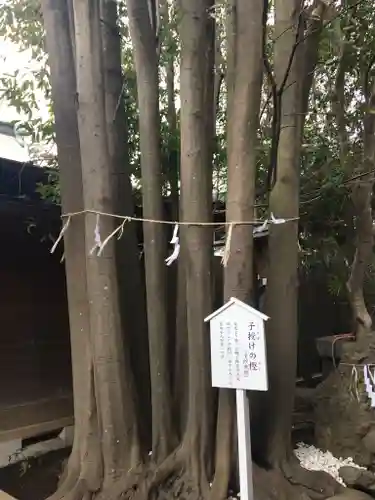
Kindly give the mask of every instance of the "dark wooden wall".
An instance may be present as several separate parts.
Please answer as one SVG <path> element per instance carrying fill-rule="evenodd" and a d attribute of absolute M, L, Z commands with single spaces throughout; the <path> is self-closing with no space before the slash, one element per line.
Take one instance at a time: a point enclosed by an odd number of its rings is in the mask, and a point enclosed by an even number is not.
<path fill-rule="evenodd" d="M 48 237 L 48 229 L 44 234 L 42 228 L 33 229 L 22 214 L 17 216 L 11 215 L 3 208 L 0 212 L 0 370 L 0 406 L 18 404 L 63 394 L 71 391 L 71 380 L 69 330 L 65 283 L 64 267 L 59 261 L 59 257 L 50 254 L 49 250 L 52 244 Z"/>

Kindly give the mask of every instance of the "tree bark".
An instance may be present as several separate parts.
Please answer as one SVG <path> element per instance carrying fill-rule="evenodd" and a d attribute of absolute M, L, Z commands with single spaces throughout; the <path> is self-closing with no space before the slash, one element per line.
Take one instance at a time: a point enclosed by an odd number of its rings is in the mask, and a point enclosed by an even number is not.
<path fill-rule="evenodd" d="M 121 309 L 123 331 L 128 332 L 130 343 L 131 363 L 137 391 L 137 416 L 144 449 L 148 452 L 151 445 L 151 427 L 150 382 L 146 303 L 140 263 L 138 241 L 135 224 L 128 224 L 116 245 L 116 254 L 117 272 Z M 128 149 L 127 119 L 125 111 L 123 95 L 124 91 L 124 81 L 121 65 L 121 41 L 117 23 L 117 2 L 113 0 L 101 0 L 101 11 L 103 42 L 103 52 L 105 87 L 105 104 L 107 131 L 110 159 L 110 165 L 115 213 L 122 215 L 134 215 L 134 208 L 130 175 L 130 167 Z"/>
<path fill-rule="evenodd" d="M 137 80 L 142 178 L 143 202 L 143 214 L 144 218 L 164 220 L 162 193 L 162 175 L 160 141 L 157 40 L 156 39 L 156 29 L 150 16 L 148 0 L 127 0 L 131 38 L 133 42 Z M 166 297 L 166 268 L 164 260 L 166 255 L 165 233 L 163 225 L 145 222 L 143 226 L 146 278 L 146 284 L 151 380 L 152 422 L 152 441 L 153 459 L 163 460 L 173 448 L 175 444 L 172 422 L 171 401 L 171 390 L 169 377 L 168 362 L 167 308 Z"/>
<path fill-rule="evenodd" d="M 236 28 L 229 35 L 232 40 L 231 44 L 233 52 L 229 57 L 233 62 L 231 88 L 231 99 L 228 110 L 228 185 L 226 211 L 226 221 L 248 221 L 254 219 L 254 202 L 260 101 L 262 77 L 263 32 L 262 28 L 263 10 L 263 0 L 236 0 L 235 4 L 231 26 Z M 233 296 L 249 304 L 253 303 L 253 227 L 248 225 L 238 225 L 232 227 L 229 259 L 224 271 L 224 302 Z M 233 440 L 233 418 L 234 412 L 233 391 L 221 389 L 219 395 L 219 406 L 216 441 L 216 462 L 213 498 L 226 498 L 231 469 L 231 451 Z"/>
<path fill-rule="evenodd" d="M 171 219 L 176 220 L 182 219 L 179 207 L 179 196 L 180 192 L 179 185 L 180 174 L 179 141 L 179 131 L 177 125 L 177 118 L 175 92 L 175 69 L 177 48 L 176 17 L 175 7 L 177 2 L 173 1 L 163 0 L 160 4 L 163 37 L 162 50 L 167 54 L 165 63 L 167 100 L 167 155 L 165 168 L 167 181 L 169 185 L 171 206 Z M 184 258 L 181 251 L 176 265 L 172 266 L 169 272 L 169 280 L 173 282 L 174 300 L 170 300 L 173 319 L 170 327 L 173 332 L 173 344 L 174 364 L 172 374 L 172 381 L 173 401 L 176 429 L 180 437 L 184 431 L 186 423 L 188 391 L 187 380 L 188 367 L 187 350 L 186 297 L 186 286 L 184 272 Z M 184 228 L 180 226 L 179 231 L 180 235 Z"/>
<path fill-rule="evenodd" d="M 273 466 L 278 466 L 290 457 L 291 449 L 291 421 L 294 399 L 297 353 L 298 257 L 298 221 L 271 226 L 269 240 L 269 273 L 267 285 L 266 311 L 270 318 L 266 326 L 269 381 L 269 390 L 267 396 L 268 405 L 266 461 Z M 277 0 L 275 4 L 275 49 L 274 58 L 276 86 L 280 89 L 285 80 L 285 84 L 281 98 L 281 113 L 280 134 L 277 155 L 276 181 L 270 196 L 270 211 L 275 217 L 286 218 L 299 217 L 299 168 L 302 131 L 299 122 L 298 114 L 301 108 L 300 84 L 301 78 L 297 46 L 299 39 L 301 4 L 300 0 Z"/>
<path fill-rule="evenodd" d="M 93 384 L 92 375 L 92 358 L 90 350 L 90 330 L 84 223 L 83 218 L 73 218 L 64 236 L 64 248 L 70 324 L 70 332 L 72 359 L 74 402 L 75 430 L 73 449 L 58 491 L 51 498 L 56 500 L 73 491 L 79 490 L 81 482 L 85 482 L 89 491 L 95 491 L 98 479 L 101 475 L 101 460 L 97 440 L 96 404 L 92 397 Z M 66 2 L 57 3 L 53 0 L 43 0 L 42 7 L 50 69 L 52 96 L 60 173 L 60 182 L 63 214 L 83 210 L 83 196 L 80 149 L 76 108 L 76 82 L 72 44 L 72 35 L 69 29 L 69 14 Z"/>
<path fill-rule="evenodd" d="M 188 396 L 189 392 L 188 383 L 189 359 L 187 355 L 188 349 L 187 309 L 186 295 L 187 291 L 186 288 L 185 265 L 184 249 L 182 247 L 177 265 L 177 293 L 176 316 L 176 331 L 175 354 L 174 381 L 173 391 L 175 412 L 178 425 L 177 430 L 180 438 L 183 435 L 186 428 L 186 423 L 188 411 Z M 182 240 L 184 232 L 186 228 L 180 227 L 180 239 Z M 182 220 L 181 212 L 180 217 Z"/>
<path fill-rule="evenodd" d="M 365 280 L 366 273 L 373 257 L 373 233 L 372 199 L 374 182 L 375 146 L 375 82 L 371 90 L 371 95 L 367 99 L 367 109 L 364 121 L 364 144 L 363 161 L 359 172 L 355 171 L 356 174 L 362 174 L 369 173 L 360 177 L 353 182 L 352 189 L 352 199 L 355 211 L 356 219 L 356 250 L 347 285 L 354 318 L 354 327 L 358 341 L 371 331 L 372 321 L 366 306 L 363 289 Z"/>
<path fill-rule="evenodd" d="M 99 434 L 104 468 L 102 490 L 111 487 L 118 478 L 139 462 L 139 446 L 134 398 L 134 391 L 128 353 L 124 348 L 119 309 L 119 300 L 115 261 L 115 241 L 111 238 L 100 257 L 92 253 L 95 230 L 99 229 L 103 239 L 113 231 L 115 222 L 112 217 L 98 216 L 87 213 L 85 217 L 86 237 L 87 276 L 90 310 L 91 343 L 94 363 L 95 396 L 97 404 L 99 419 Z M 74 8 L 77 72 L 78 112 L 84 201 L 85 209 L 92 209 L 113 214 L 114 208 L 109 162 L 109 154 L 106 129 L 102 59 L 102 51 L 99 0 L 74 0 Z"/>
<path fill-rule="evenodd" d="M 181 0 L 180 5 L 181 66 L 180 83 L 181 109 L 181 211 L 183 219 L 195 222 L 209 222 L 212 216 L 212 127 L 208 127 L 207 119 L 212 123 L 213 109 L 213 63 L 214 55 L 213 32 L 213 20 L 210 15 L 211 0 Z M 182 233 L 183 256 L 185 260 L 188 338 L 188 358 L 195 361 L 189 363 L 189 405 L 184 444 L 189 456 L 189 468 L 195 484 L 204 493 L 208 492 L 207 473 L 210 467 L 211 440 L 209 427 L 212 391 L 209 376 L 209 336 L 204 320 L 212 309 L 211 276 L 212 252 L 212 231 L 209 227 L 189 225 Z"/>

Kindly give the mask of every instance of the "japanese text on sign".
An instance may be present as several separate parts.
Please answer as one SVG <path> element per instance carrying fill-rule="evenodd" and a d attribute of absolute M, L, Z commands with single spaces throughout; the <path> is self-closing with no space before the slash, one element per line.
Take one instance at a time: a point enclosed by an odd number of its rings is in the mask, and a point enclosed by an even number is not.
<path fill-rule="evenodd" d="M 264 329 L 264 320 L 235 305 L 210 320 L 211 339 L 212 386 L 217 387 L 253 390 L 268 390 Z"/>

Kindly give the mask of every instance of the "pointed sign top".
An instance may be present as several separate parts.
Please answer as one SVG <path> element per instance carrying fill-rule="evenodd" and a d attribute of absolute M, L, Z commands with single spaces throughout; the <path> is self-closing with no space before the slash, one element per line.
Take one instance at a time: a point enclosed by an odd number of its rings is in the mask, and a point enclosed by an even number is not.
<path fill-rule="evenodd" d="M 215 316 L 219 315 L 232 306 L 235 305 L 239 306 L 244 309 L 248 311 L 248 312 L 257 316 L 264 321 L 268 321 L 269 317 L 256 309 L 236 298 L 234 296 L 221 307 L 206 317 L 204 321 L 207 322 L 211 321 Z"/>

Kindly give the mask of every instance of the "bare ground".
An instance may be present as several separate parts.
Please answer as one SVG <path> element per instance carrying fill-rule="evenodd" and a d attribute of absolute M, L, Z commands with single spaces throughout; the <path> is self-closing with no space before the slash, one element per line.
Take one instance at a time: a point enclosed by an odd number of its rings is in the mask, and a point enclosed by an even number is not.
<path fill-rule="evenodd" d="M 59 450 L 35 459 L 28 460 L 27 462 L 15 464 L 2 469 L 0 469 L 0 489 L 15 497 L 18 500 L 44 500 L 56 491 L 59 478 L 63 468 L 64 461 L 68 458 L 69 450 Z M 278 497 L 277 492 L 280 488 L 280 484 L 281 478 L 277 479 L 277 477 L 260 469 L 256 468 L 255 473 L 255 481 L 259 496 L 270 497 L 270 490 L 275 492 L 275 497 Z M 296 430 L 293 434 L 295 442 L 301 440 L 308 442 L 312 440 L 311 429 L 303 429 Z M 174 489 L 176 493 L 168 496 L 179 498 L 181 493 L 181 482 L 177 481 Z M 263 490 L 265 489 L 261 485 L 263 481 L 268 482 L 267 495 Z M 171 490 L 171 485 L 165 489 Z M 159 498 L 163 498 L 163 493 Z"/>
<path fill-rule="evenodd" d="M 56 490 L 59 477 L 61 473 L 64 460 L 69 456 L 69 450 L 58 450 L 35 459 L 31 459 L 26 462 L 16 464 L 0 469 L 0 489 L 13 496 L 18 500 L 43 500 Z"/>

